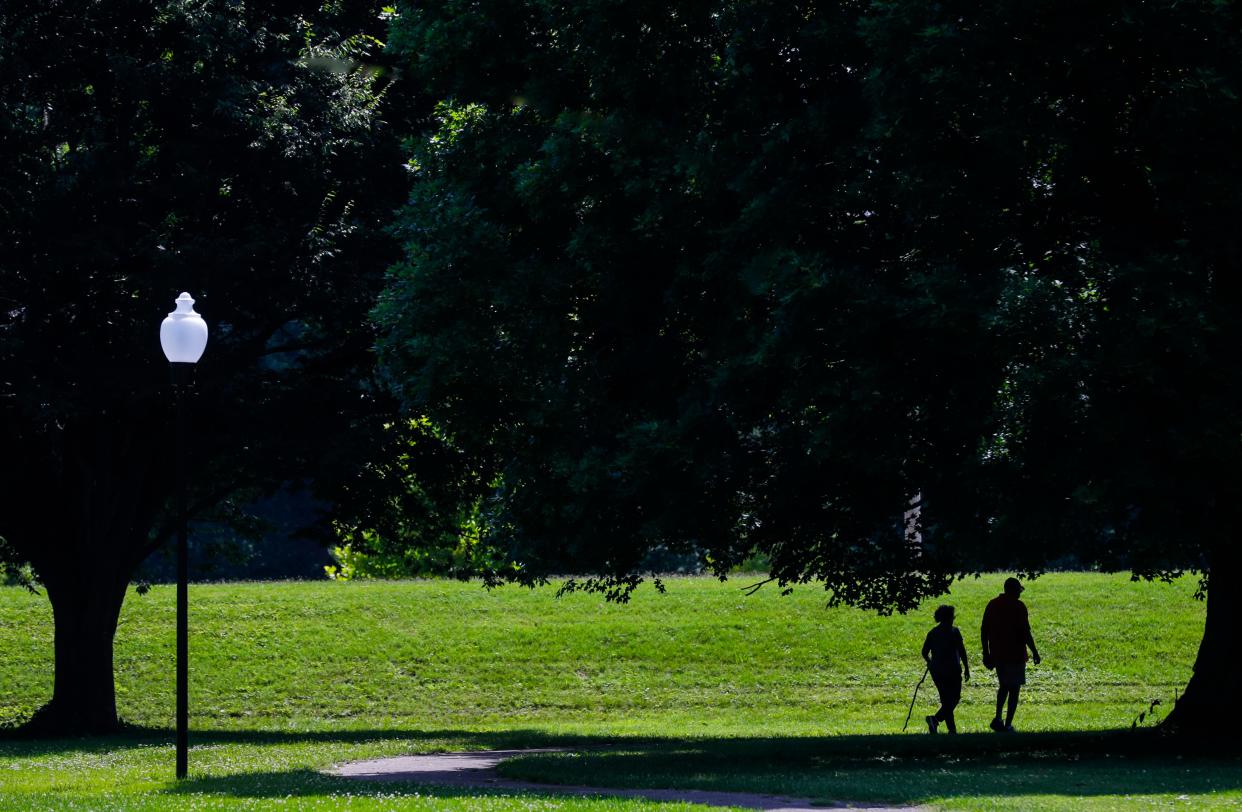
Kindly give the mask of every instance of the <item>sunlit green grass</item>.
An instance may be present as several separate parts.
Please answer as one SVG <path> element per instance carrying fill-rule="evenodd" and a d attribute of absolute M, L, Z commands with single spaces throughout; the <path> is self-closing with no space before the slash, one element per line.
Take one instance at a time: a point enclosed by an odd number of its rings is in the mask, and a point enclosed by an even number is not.
<path fill-rule="evenodd" d="M 1194 584 L 1132 584 L 1120 576 L 1051 575 L 1031 583 L 1026 596 L 1045 665 L 1032 669 L 1017 723 L 1022 731 L 1067 731 L 1076 736 L 1011 738 L 1001 754 L 994 735 L 962 736 L 942 757 L 928 748 L 930 736 L 899 733 L 914 685 L 923 670 L 917 654 L 933 605 L 913 615 L 884 618 L 850 609 L 825 609 L 825 594 L 807 586 L 786 597 L 767 587 L 749 598 L 738 589 L 746 583 L 673 578 L 665 596 L 644 588 L 628 606 L 609 605 L 592 596 L 554 597 L 555 589 L 487 591 L 476 585 L 446 582 L 227 584 L 191 588 L 191 709 L 194 732 L 190 780 L 179 786 L 170 780 L 172 756 L 166 732 L 173 719 L 173 591 L 163 587 L 127 598 L 116 646 L 118 704 L 126 720 L 142 728 L 134 736 L 101 742 L 0 743 L 0 803 L 9 808 L 149 808 L 278 805 L 289 795 L 302 807 L 512 809 L 555 804 L 564 809 L 647 808 L 647 802 L 533 797 L 483 799 L 421 788 L 358 784 L 317 772 L 338 761 L 417 751 L 558 744 L 617 746 L 617 750 L 523 760 L 505 768 L 524 777 L 591 784 L 749 789 L 825 799 L 881 800 L 971 808 L 1131 808 L 1138 803 L 1213 806 L 1242 802 L 1242 772 L 1235 759 L 1123 754 L 1125 742 L 1101 744 L 1086 732 L 1125 728 L 1156 698 L 1167 705 L 1188 678 L 1204 610 L 1191 596 Z M 50 694 L 52 629 L 46 600 L 9 587 L 0 593 L 0 720 L 22 719 Z M 950 597 L 973 655 L 982 606 L 999 590 L 1000 577 L 961 583 Z M 993 676 L 979 667 L 957 716 L 963 731 L 982 731 L 991 715 Z M 934 707 L 930 680 L 914 721 Z"/>

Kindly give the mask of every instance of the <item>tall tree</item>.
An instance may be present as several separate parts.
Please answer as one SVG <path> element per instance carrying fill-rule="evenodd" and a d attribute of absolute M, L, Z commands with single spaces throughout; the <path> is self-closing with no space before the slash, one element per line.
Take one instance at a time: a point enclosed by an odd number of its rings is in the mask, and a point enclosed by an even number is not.
<path fill-rule="evenodd" d="M 373 52 L 383 25 L 376 3 L 248 3 L 160 0 L 55 0 L 6 4 L 0 11 L 0 369 L 0 528 L 9 560 L 28 560 L 51 601 L 55 622 L 54 696 L 30 724 L 37 730 L 60 732 L 106 731 L 117 724 L 111 653 L 119 610 L 135 567 L 170 536 L 171 439 L 167 374 L 157 341 L 158 323 L 180 290 L 192 291 L 213 333 L 200 369 L 192 438 L 192 511 L 216 507 L 242 488 L 267 489 L 304 478 L 354 417 L 374 406 L 364 387 L 371 336 L 364 319 L 393 246 L 380 230 L 401 189 L 401 156 L 380 119 L 383 76 L 355 63 Z"/>
<path fill-rule="evenodd" d="M 1225 654 L 1238 635 L 1227 512 L 1238 484 L 1237 381 L 1227 357 L 1235 342 L 1232 222 L 1237 213 L 1236 10 L 1227 5 L 1165 2 L 1071 10 L 1068 4 L 973 6 L 963 3 L 548 2 L 404 6 L 390 39 L 418 88 L 443 101 L 413 155 L 414 188 L 399 231 L 406 248 L 376 312 L 388 382 L 410 409 L 428 415 L 498 489 L 484 507 L 486 534 L 531 580 L 573 566 L 599 576 L 588 584 L 624 596 L 646 551 L 658 546 L 701 549 L 719 574 L 755 547 L 767 553 L 779 583 L 821 582 L 834 600 L 892 612 L 946 590 L 954 577 L 1001 565 L 1036 571 L 1061 556 L 1159 578 L 1193 568 L 1212 573 L 1208 625 L 1194 678 L 1173 719 L 1187 728 L 1219 723 L 1202 700 L 1228 679 Z"/>
<path fill-rule="evenodd" d="M 996 532 L 1031 567 L 1063 551 L 1144 577 L 1169 577 L 1191 566 L 1206 574 L 1208 620 L 1192 679 L 1169 724 L 1211 731 L 1242 713 L 1219 705 L 1242 626 L 1235 581 L 1239 563 L 1231 510 L 1241 491 L 1240 384 L 1236 363 L 1242 295 L 1237 273 L 1242 247 L 1235 224 L 1242 213 L 1242 161 L 1236 149 L 1242 129 L 1240 9 L 1222 3 L 1114 3 L 1086 8 L 1068 3 L 941 4 L 895 2 L 878 5 L 865 30 L 875 66 L 869 81 L 878 159 L 892 179 L 885 197 L 904 213 L 903 240 L 918 252 L 908 260 L 933 272 L 980 268 L 1003 285 L 988 313 L 993 352 L 1005 361 L 989 434 L 984 435 Z"/>

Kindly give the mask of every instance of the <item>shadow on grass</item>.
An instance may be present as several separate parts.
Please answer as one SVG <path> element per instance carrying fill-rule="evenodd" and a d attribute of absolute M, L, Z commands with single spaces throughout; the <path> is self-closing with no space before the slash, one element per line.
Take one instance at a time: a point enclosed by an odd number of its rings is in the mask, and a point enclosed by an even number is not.
<path fill-rule="evenodd" d="M 492 731 L 463 730 L 375 729 L 290 731 L 282 730 L 190 730 L 190 747 L 229 744 L 261 746 L 306 744 L 354 744 L 407 741 L 413 746 L 431 742 L 451 742 L 455 747 L 471 749 L 517 749 L 551 746 L 586 747 L 609 741 L 602 737 L 553 734 L 539 730 L 516 729 Z M 17 756 L 29 758 L 66 753 L 99 753 L 162 745 L 173 745 L 176 731 L 169 728 L 126 725 L 119 733 L 103 736 L 60 738 L 31 738 L 14 731 L 0 731 L 0 757 Z"/>
<path fill-rule="evenodd" d="M 914 804 L 954 797 L 1177 795 L 1197 796 L 1242 789 L 1242 759 L 1237 745 L 1172 738 L 1150 731 L 1035 733 L 1007 735 L 966 734 L 955 737 L 903 735 L 810 737 L 670 738 L 612 738 L 555 734 L 525 729 L 495 731 L 362 729 L 335 731 L 216 730 L 193 732 L 192 745 L 243 745 L 350 744 L 408 742 L 410 751 L 563 747 L 572 752 L 530 755 L 504 763 L 499 770 L 504 777 L 540 783 L 626 788 L 664 788 L 760 792 L 813 799 Z M 304 769 L 193 777 L 166 791 L 174 794 L 195 793 L 251 798 L 355 794 L 416 795 L 455 798 L 492 794 L 514 795 L 515 791 L 350 779 Z M 132 727 L 122 735 L 97 739 L 26 741 L 0 739 L 0 756 L 34 757 L 69 751 L 101 752 L 172 743 L 172 730 Z M 529 798 L 546 797 L 546 792 L 516 793 Z"/>
<path fill-rule="evenodd" d="M 520 798 L 527 804 L 541 800 L 558 801 L 565 797 L 554 789 L 544 791 L 495 787 L 446 786 L 407 782 L 375 781 L 346 778 L 305 769 L 283 772 L 264 772 L 225 776 L 190 778 L 165 791 L 174 795 L 209 795 L 251 799 L 363 796 L 374 795 L 388 802 L 395 798 L 410 797 L 453 799 L 468 799 L 489 796 Z M 645 803 L 661 803 L 648 799 Z"/>
<path fill-rule="evenodd" d="M 647 745 L 625 745 L 610 751 L 535 754 L 503 763 L 499 771 L 507 778 L 545 783 L 579 783 L 620 787 L 669 787 L 759 792 L 815 799 L 918 804 L 944 798 L 965 797 L 1177 795 L 1202 796 L 1210 793 L 1242 789 L 1242 763 L 1237 746 L 1172 739 L 1151 731 L 1102 733 L 972 734 L 957 736 L 847 736 L 806 739 L 788 738 L 664 741 Z"/>

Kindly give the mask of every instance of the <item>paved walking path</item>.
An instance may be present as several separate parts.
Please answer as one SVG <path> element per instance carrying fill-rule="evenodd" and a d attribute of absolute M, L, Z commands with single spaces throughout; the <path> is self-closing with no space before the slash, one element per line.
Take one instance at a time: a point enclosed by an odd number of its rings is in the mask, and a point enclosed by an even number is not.
<path fill-rule="evenodd" d="M 537 783 L 507 779 L 496 772 L 499 762 L 532 753 L 564 752 L 558 749 L 526 749 L 461 752 L 397 757 L 355 762 L 338 765 L 329 771 L 335 775 L 351 778 L 386 781 L 404 781 L 445 786 L 583 796 L 629 797 L 666 802 L 682 802 L 721 807 L 736 807 L 774 812 L 821 812 L 826 808 L 860 808 L 878 812 L 910 812 L 918 807 L 895 808 L 860 804 L 813 804 L 811 800 L 751 793 L 702 790 L 649 789 L 624 789 Z"/>

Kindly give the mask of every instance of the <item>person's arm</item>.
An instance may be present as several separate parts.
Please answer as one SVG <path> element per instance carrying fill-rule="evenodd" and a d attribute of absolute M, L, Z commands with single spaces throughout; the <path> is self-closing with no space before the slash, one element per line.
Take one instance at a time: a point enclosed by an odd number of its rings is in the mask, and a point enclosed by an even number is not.
<path fill-rule="evenodd" d="M 964 672 L 964 681 L 970 682 L 970 670 L 967 652 L 964 643 L 962 636 L 959 629 L 957 636 L 958 650 L 958 654 L 961 660 Z"/>
<path fill-rule="evenodd" d="M 992 666 L 989 647 L 989 635 L 990 615 L 993 610 L 990 603 L 984 613 L 981 625 L 981 639 L 982 661 L 985 668 L 990 670 Z"/>
<path fill-rule="evenodd" d="M 1025 640 L 1026 645 L 1029 646 L 1033 656 L 1033 661 L 1035 665 L 1041 664 L 1041 657 L 1038 651 L 1030 629 L 1029 619 L 1024 606 L 1023 619 L 1026 631 Z"/>
<path fill-rule="evenodd" d="M 922 648 L 922 657 L 930 668 L 930 656 L 929 656 L 932 643 L 932 632 L 929 631 Z"/>

